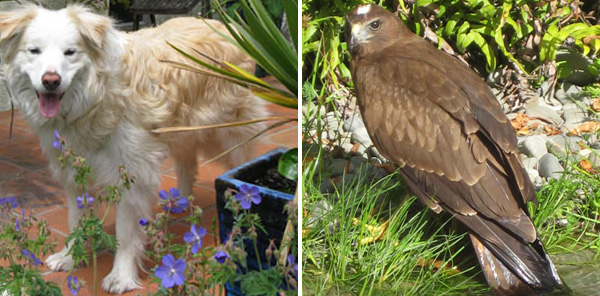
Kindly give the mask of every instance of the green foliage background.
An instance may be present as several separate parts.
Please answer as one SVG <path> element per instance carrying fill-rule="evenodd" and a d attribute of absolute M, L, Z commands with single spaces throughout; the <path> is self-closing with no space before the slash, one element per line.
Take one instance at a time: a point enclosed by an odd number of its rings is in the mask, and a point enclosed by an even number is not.
<path fill-rule="evenodd" d="M 514 0 L 423 0 L 409 1 L 401 0 L 395 5 L 390 1 L 343 1 L 307 0 L 302 3 L 303 19 L 302 28 L 303 46 L 302 56 L 304 80 L 314 75 L 323 85 L 333 85 L 336 89 L 343 85 L 351 85 L 347 64 L 349 59 L 342 31 L 345 15 L 355 6 L 362 3 L 375 3 L 392 11 L 396 10 L 411 30 L 437 44 L 440 49 L 461 56 L 483 75 L 500 68 L 509 67 L 528 77 L 539 80 L 554 78 L 563 78 L 570 73 L 570 64 L 556 60 L 557 50 L 562 47 L 576 51 L 585 56 L 595 57 L 600 49 L 600 25 L 591 25 L 578 0 L 558 1 Z M 592 75 L 600 73 L 597 67 L 592 65 L 589 70 Z M 556 71 L 545 71 L 548 64 L 557 67 Z M 486 61 L 482 66 L 478 61 Z"/>

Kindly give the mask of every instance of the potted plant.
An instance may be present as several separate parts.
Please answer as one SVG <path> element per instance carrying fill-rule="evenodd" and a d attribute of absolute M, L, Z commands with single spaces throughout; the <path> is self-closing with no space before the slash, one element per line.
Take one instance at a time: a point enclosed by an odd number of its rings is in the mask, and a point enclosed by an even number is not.
<path fill-rule="evenodd" d="M 241 248 L 248 256 L 237 262 L 239 277 L 233 282 L 225 284 L 227 294 L 232 296 L 245 295 L 250 288 L 245 286 L 244 279 L 250 276 L 261 277 L 261 273 L 276 276 L 277 272 L 268 271 L 268 269 L 278 265 L 282 267 L 295 264 L 295 256 L 286 255 L 287 250 L 295 239 L 295 235 L 285 232 L 295 228 L 293 221 L 297 221 L 293 204 L 297 183 L 297 150 L 275 149 L 249 162 L 230 170 L 216 179 L 215 183 L 219 224 L 219 238 L 230 249 L 235 245 Z M 279 275 L 279 279 L 271 278 L 279 281 L 282 285 L 274 284 L 270 288 L 287 288 L 288 281 Z M 248 212 L 240 214 L 244 210 Z M 284 260 L 278 260 L 279 256 Z"/>

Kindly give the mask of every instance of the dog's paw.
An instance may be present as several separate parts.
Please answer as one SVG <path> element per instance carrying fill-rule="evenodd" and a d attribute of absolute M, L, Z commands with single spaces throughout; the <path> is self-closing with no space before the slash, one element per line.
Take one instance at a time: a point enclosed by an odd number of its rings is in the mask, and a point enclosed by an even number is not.
<path fill-rule="evenodd" d="M 45 263 L 51 271 L 67 271 L 72 269 L 74 263 L 71 255 L 68 255 L 68 250 L 65 248 L 60 251 L 47 257 Z"/>
<path fill-rule="evenodd" d="M 118 294 L 135 289 L 140 288 L 139 282 L 137 276 L 123 273 L 117 270 L 113 269 L 110 274 L 105 277 L 103 281 L 102 288 L 106 291 L 110 293 L 116 293 Z"/>

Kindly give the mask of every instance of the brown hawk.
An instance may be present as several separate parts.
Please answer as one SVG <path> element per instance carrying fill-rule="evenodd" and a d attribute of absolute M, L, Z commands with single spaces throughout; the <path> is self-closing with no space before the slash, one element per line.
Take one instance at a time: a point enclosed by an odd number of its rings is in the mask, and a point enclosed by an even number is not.
<path fill-rule="evenodd" d="M 434 46 L 411 32 L 397 16 L 376 5 L 359 5 L 347 15 L 346 31 L 348 48 L 352 55 L 351 70 L 360 110 L 366 127 L 375 146 L 383 155 L 401 167 L 400 172 L 410 189 L 425 204 L 438 214 L 443 208 L 467 226 L 478 259 L 488 282 L 497 295 L 533 295 L 553 290 L 562 284 L 553 264 L 545 251 L 526 208 L 527 203 L 536 199 L 534 189 L 519 157 L 516 137 L 510 123 L 490 89 L 478 75 L 454 58 L 437 50 Z"/>

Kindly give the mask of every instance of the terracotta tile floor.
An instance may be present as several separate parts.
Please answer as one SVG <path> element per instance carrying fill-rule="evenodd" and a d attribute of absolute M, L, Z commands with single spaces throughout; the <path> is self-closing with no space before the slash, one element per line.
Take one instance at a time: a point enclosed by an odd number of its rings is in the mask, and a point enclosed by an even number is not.
<path fill-rule="evenodd" d="M 9 131 L 10 111 L 0 113 L 0 196 L 13 195 L 17 197 L 20 204 L 27 212 L 33 211 L 37 218 L 47 220 L 52 237 L 58 244 L 57 251 L 63 246 L 68 230 L 66 218 L 67 214 L 66 200 L 63 189 L 57 182 L 53 181 L 47 168 L 47 160 L 41 154 L 38 138 L 30 131 L 25 121 L 16 113 L 12 144 L 8 139 Z M 197 180 L 192 191 L 196 199 L 195 204 L 200 205 L 204 210 L 203 226 L 210 230 L 212 218 L 217 216 L 216 209 L 214 186 L 214 179 L 227 170 L 219 162 L 206 165 L 201 165 L 198 169 Z M 278 147 L 296 147 L 298 143 L 298 130 L 297 121 L 269 132 L 262 142 L 255 143 L 254 157 Z M 163 169 L 162 188 L 176 187 L 176 179 L 172 159 L 166 159 Z M 46 280 L 54 282 L 61 286 L 64 295 L 71 295 L 66 285 L 66 272 L 49 272 L 47 268 L 42 267 Z M 83 288 L 81 295 L 92 295 L 92 267 L 79 267 L 73 273 L 81 279 L 87 282 L 88 286 Z M 98 258 L 99 265 L 98 272 L 100 280 L 107 275 L 112 267 L 113 254 L 104 251 Z M 146 274 L 141 273 L 144 288 L 123 294 L 124 295 L 144 295 L 157 289 L 156 284 L 149 284 L 149 279 Z M 296 110 L 286 109 L 270 103 L 267 107 L 272 116 L 297 116 Z M 180 236 L 189 230 L 189 226 L 182 224 L 183 215 L 169 227 Z M 114 234 L 114 215 L 109 217 L 106 229 L 109 233 Z M 204 245 L 214 245 L 214 238 L 207 236 L 204 240 Z M 147 262 L 148 268 L 154 266 L 154 262 Z M 100 290 L 99 295 L 111 295 Z M 0 223 L 7 221 L 0 218 Z M 158 207 L 154 209 L 159 212 Z"/>

